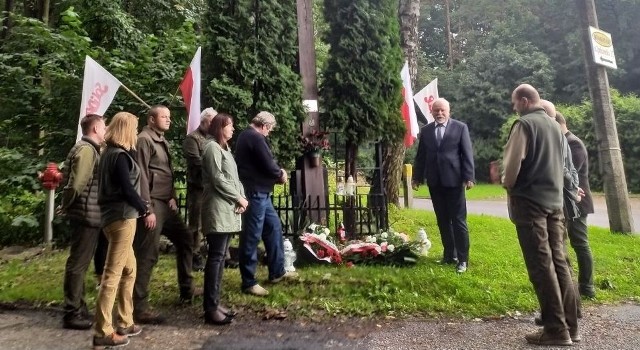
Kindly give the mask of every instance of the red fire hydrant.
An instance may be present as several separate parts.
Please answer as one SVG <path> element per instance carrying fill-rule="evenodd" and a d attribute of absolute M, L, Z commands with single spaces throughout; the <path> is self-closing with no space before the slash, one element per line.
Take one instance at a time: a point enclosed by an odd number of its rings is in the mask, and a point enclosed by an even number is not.
<path fill-rule="evenodd" d="M 49 162 L 44 172 L 41 172 L 37 178 L 42 182 L 44 188 L 48 190 L 55 190 L 59 185 L 62 180 L 63 176 L 59 170 L 57 164 L 52 162 Z"/>
<path fill-rule="evenodd" d="M 49 162 L 44 172 L 38 174 L 38 178 L 42 183 L 44 188 L 46 189 L 45 208 L 45 243 L 50 244 L 52 240 L 52 224 L 54 212 L 54 192 L 62 180 L 63 176 L 61 172 L 60 172 L 56 163 Z"/>

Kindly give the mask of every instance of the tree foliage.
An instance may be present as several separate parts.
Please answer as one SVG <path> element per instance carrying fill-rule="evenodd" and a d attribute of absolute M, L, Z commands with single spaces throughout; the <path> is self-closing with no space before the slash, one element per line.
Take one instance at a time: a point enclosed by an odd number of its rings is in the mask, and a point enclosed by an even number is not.
<path fill-rule="evenodd" d="M 276 117 L 278 125 L 270 139 L 274 152 L 284 164 L 291 165 L 294 159 L 300 152 L 297 136 L 299 132 L 301 123 L 305 116 L 301 101 L 302 91 L 301 82 L 298 75 L 294 70 L 297 65 L 297 35 L 296 6 L 295 2 L 268 0 L 257 1 L 251 0 L 228 1 L 224 0 L 210 0 L 206 24 L 203 29 L 205 38 L 203 53 L 203 63 L 205 79 L 208 83 L 206 101 L 220 111 L 227 111 L 236 117 L 237 130 L 246 127 L 254 115 L 261 110 L 271 111 Z"/>
<path fill-rule="evenodd" d="M 325 79 L 321 87 L 321 93 L 325 110 L 323 117 L 328 126 L 344 133 L 349 141 L 358 144 L 383 138 L 395 141 L 403 135 L 404 129 L 400 115 L 401 93 L 400 73 L 402 61 L 399 39 L 399 27 L 397 17 L 397 2 L 388 0 L 326 0 L 325 5 L 325 17 L 329 25 L 327 40 L 330 46 L 330 55 L 324 75 Z"/>

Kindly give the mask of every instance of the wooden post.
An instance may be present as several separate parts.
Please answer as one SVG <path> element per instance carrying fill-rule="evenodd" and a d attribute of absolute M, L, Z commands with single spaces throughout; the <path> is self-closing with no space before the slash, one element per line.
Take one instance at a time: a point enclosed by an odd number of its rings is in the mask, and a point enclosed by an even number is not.
<path fill-rule="evenodd" d="M 319 128 L 318 95 L 313 23 L 313 0 L 297 0 L 297 12 L 299 51 L 300 74 L 302 79 L 303 90 L 303 94 L 302 98 L 308 114 L 302 126 L 302 133 L 305 135 Z M 304 157 L 302 173 L 303 174 L 302 193 L 309 200 L 308 205 L 314 208 L 326 208 L 326 203 L 327 197 L 323 175 L 323 167 L 313 167 L 309 157 Z M 309 210 L 311 220 L 317 223 L 327 224 L 326 219 L 326 211 L 322 210 Z"/>
<path fill-rule="evenodd" d="M 404 208 L 413 208 L 413 199 L 412 176 L 412 164 L 404 164 L 403 169 L 403 180 L 402 182 L 403 186 L 404 198 Z"/>
<path fill-rule="evenodd" d="M 609 91 L 609 85 L 607 73 L 605 67 L 599 65 L 594 62 L 591 52 L 591 41 L 588 26 L 598 27 L 594 0 L 576 0 L 580 20 L 586 69 L 590 94 L 592 99 L 594 115 L 594 123 L 598 148 L 600 165 L 604 186 L 605 197 L 608 211 L 610 229 L 614 232 L 631 233 L 635 230 L 629 200 L 626 181 L 612 103 Z"/>

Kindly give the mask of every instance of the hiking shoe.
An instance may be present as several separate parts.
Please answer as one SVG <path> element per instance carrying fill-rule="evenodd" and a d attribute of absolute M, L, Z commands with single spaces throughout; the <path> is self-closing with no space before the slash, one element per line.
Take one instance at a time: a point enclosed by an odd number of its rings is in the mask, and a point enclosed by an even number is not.
<path fill-rule="evenodd" d="M 107 336 L 102 337 L 94 336 L 93 339 L 93 346 L 96 347 L 111 348 L 115 348 L 122 347 L 128 345 L 130 340 L 127 336 L 123 336 L 119 335 L 115 332 Z"/>
<path fill-rule="evenodd" d="M 125 336 L 132 337 L 139 335 L 142 331 L 142 327 L 135 324 L 130 325 L 132 326 L 126 327 L 118 327 L 116 331 L 119 335 Z"/>
<path fill-rule="evenodd" d="M 525 335 L 525 338 L 528 343 L 536 345 L 546 345 L 567 346 L 571 346 L 573 343 L 570 336 L 568 331 L 563 331 L 555 334 L 547 333 L 541 330 L 535 333 Z"/>
<path fill-rule="evenodd" d="M 245 289 L 242 291 L 247 294 L 251 294 L 257 296 L 266 296 L 270 293 L 267 290 L 260 286 L 260 285 L 257 284 L 253 286 Z"/>
<path fill-rule="evenodd" d="M 92 320 L 87 317 L 79 312 L 74 314 L 66 315 L 63 319 L 63 328 L 67 329 L 80 330 L 86 330 L 91 328 L 93 324 Z"/>
<path fill-rule="evenodd" d="M 159 313 L 149 310 L 143 311 L 138 313 L 134 313 L 134 321 L 139 324 L 151 324 L 156 325 L 161 324 L 165 322 L 165 317 Z"/>
<path fill-rule="evenodd" d="M 204 292 L 203 288 L 199 287 L 195 287 L 192 292 L 186 293 L 181 293 L 180 298 L 180 303 L 183 304 L 190 304 L 192 303 L 194 298 L 200 296 L 202 296 Z"/>
<path fill-rule="evenodd" d="M 203 271 L 205 267 L 205 265 L 203 259 L 201 255 L 194 255 L 192 261 L 192 269 L 194 272 Z"/>
<path fill-rule="evenodd" d="M 577 343 L 581 342 L 582 339 L 580 333 L 578 329 L 577 328 L 575 329 L 570 329 L 569 332 L 572 342 Z"/>
<path fill-rule="evenodd" d="M 239 267 L 239 262 L 236 260 L 230 259 L 226 259 L 224 263 L 225 264 L 225 268 L 234 269 L 235 269 Z"/>
<path fill-rule="evenodd" d="M 534 320 L 534 324 L 537 326 L 544 326 L 544 325 L 543 321 L 541 317 L 535 317 Z"/>
<path fill-rule="evenodd" d="M 298 278 L 299 276 L 299 274 L 297 272 L 293 271 L 289 271 L 287 272 L 286 272 L 281 276 L 277 278 L 269 280 L 271 281 L 269 282 L 275 284 L 285 280 L 294 280 Z"/>

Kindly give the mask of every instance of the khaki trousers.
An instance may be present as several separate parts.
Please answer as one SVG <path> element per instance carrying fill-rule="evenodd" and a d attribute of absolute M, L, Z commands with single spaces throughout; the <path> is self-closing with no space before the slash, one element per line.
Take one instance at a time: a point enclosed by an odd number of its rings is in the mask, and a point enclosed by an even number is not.
<path fill-rule="evenodd" d="M 136 228 L 136 219 L 123 219 L 110 224 L 103 229 L 109 243 L 105 265 L 97 302 L 96 309 L 95 330 L 96 336 L 101 337 L 108 336 L 114 332 L 112 311 L 117 294 L 118 304 L 118 327 L 130 327 L 133 323 L 133 290 L 136 277 L 136 260 L 132 246 Z"/>

